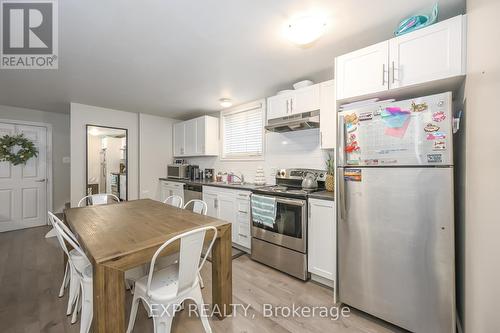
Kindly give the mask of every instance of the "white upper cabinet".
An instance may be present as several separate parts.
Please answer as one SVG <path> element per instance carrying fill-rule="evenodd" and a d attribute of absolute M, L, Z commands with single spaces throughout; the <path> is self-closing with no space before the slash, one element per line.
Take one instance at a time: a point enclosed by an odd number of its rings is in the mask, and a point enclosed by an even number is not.
<path fill-rule="evenodd" d="M 377 96 L 377 93 L 386 92 L 390 90 L 465 75 L 465 46 L 465 16 L 461 15 L 386 41 L 337 57 L 335 61 L 335 71 L 337 100 L 351 99 L 358 97 Z"/>
<path fill-rule="evenodd" d="M 289 94 L 282 94 L 267 98 L 267 119 L 273 119 L 283 117 L 289 115 L 291 95 Z"/>
<path fill-rule="evenodd" d="M 320 84 L 320 141 L 322 149 L 334 149 L 336 145 L 336 117 L 336 107 L 335 88 L 335 84 L 334 80 L 330 80 L 324 82 Z"/>
<path fill-rule="evenodd" d="M 185 124 L 185 155 L 193 155 L 197 153 L 196 144 L 197 146 L 197 123 L 196 119 L 191 119 L 193 120 L 186 121 Z"/>
<path fill-rule="evenodd" d="M 273 119 L 311 111 L 319 110 L 320 106 L 320 90 L 319 83 L 311 86 L 298 89 L 286 94 L 282 94 L 267 98 L 267 119 Z"/>
<path fill-rule="evenodd" d="M 389 89 L 388 74 L 389 69 L 388 64 L 389 52 L 388 41 L 380 43 L 337 57 L 335 61 L 335 71 L 337 99 L 342 99 L 374 93 Z"/>
<path fill-rule="evenodd" d="M 293 92 L 291 96 L 290 105 L 290 113 L 295 114 L 312 111 L 319 110 L 320 106 L 320 88 L 319 83 L 311 86 L 298 89 Z"/>
<path fill-rule="evenodd" d="M 179 123 L 174 124 L 174 157 L 193 156 L 218 156 L 218 141 L 219 135 L 218 118 L 207 116 L 204 116 Z"/>
<path fill-rule="evenodd" d="M 389 40 L 390 70 L 390 84 L 391 88 L 397 88 L 450 77 L 460 75 L 465 75 L 465 55 L 463 50 L 465 33 L 464 30 L 465 25 L 463 16 L 458 16 L 426 28 Z"/>
<path fill-rule="evenodd" d="M 184 143 L 185 135 L 185 122 L 181 122 L 173 125 L 173 133 L 174 139 L 173 137 L 174 145 L 174 156 L 183 156 L 185 152 L 185 141 Z"/>
<path fill-rule="evenodd" d="M 209 125 L 205 117 L 195 118 L 196 126 L 196 136 L 195 153 L 201 155 L 205 155 L 206 145 L 206 126 Z M 215 119 L 216 125 L 209 124 L 212 126 L 216 126 L 216 130 L 212 129 L 215 133 L 210 133 L 210 135 L 218 137 L 218 130 L 217 119 Z M 217 152 L 217 146 L 211 148 L 215 152 Z M 218 141 L 214 141 L 216 145 Z"/>

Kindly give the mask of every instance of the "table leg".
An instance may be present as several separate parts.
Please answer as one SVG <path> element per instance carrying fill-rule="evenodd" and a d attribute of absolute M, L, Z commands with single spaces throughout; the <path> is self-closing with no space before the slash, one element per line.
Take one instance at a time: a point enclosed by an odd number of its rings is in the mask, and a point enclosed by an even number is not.
<path fill-rule="evenodd" d="M 232 251 L 231 247 L 232 243 L 231 238 L 231 227 L 227 226 L 226 228 L 219 230 L 219 234 L 213 246 L 212 253 L 212 302 L 215 309 L 214 313 L 221 319 L 232 313 Z"/>
<path fill-rule="evenodd" d="M 93 269 L 93 325 L 95 333 L 121 333 L 125 332 L 125 297 L 124 272 L 101 265 L 94 265 Z"/>

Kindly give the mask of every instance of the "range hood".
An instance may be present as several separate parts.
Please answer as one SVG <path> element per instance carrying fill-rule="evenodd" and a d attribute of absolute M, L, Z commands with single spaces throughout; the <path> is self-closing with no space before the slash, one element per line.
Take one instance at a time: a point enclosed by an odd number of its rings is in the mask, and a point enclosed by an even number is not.
<path fill-rule="evenodd" d="M 315 128 L 319 128 L 320 122 L 319 110 L 315 110 L 317 111 L 306 112 L 289 116 L 278 118 L 268 120 L 267 126 L 265 126 L 265 129 L 272 132 L 277 132 L 279 133 L 286 132 L 303 130 Z"/>

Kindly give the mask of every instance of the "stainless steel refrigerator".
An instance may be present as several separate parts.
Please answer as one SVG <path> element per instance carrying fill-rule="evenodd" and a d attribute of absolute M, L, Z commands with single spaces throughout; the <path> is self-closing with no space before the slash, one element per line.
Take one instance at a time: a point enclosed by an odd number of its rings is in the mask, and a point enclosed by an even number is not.
<path fill-rule="evenodd" d="M 452 111 L 451 92 L 414 99 L 339 112 L 338 165 L 338 253 L 339 293 L 340 301 L 413 332 L 434 333 L 440 332 L 455 333 L 455 283 Z"/>

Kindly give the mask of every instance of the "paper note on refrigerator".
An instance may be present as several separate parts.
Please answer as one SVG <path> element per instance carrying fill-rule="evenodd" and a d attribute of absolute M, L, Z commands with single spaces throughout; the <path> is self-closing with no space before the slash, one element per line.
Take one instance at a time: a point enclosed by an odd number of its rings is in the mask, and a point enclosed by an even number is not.
<path fill-rule="evenodd" d="M 401 108 L 397 107 L 388 107 L 381 111 L 381 116 L 386 126 L 390 128 L 400 128 L 404 126 L 411 115 L 410 111 L 401 110 Z"/>
<path fill-rule="evenodd" d="M 385 135 L 386 135 L 398 138 L 402 138 L 404 137 L 406 133 L 411 120 L 411 119 L 409 116 L 402 127 L 396 128 L 387 127 L 385 130 Z"/>

